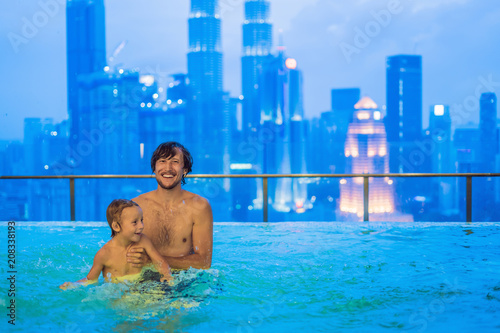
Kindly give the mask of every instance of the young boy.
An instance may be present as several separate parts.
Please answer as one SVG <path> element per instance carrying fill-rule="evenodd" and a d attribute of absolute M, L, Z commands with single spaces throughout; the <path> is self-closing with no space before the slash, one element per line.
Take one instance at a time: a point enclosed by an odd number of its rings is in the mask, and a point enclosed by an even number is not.
<path fill-rule="evenodd" d="M 86 278 L 80 280 L 75 283 L 70 282 L 66 282 L 59 287 L 63 290 L 76 287 L 76 284 L 86 285 L 97 282 L 99 276 L 102 271 L 105 281 L 113 281 L 124 280 L 123 277 L 141 273 L 141 268 L 133 267 L 127 260 L 126 254 L 129 248 L 133 246 L 143 247 L 152 261 L 157 270 L 162 276 L 160 282 L 172 280 L 169 265 L 154 247 L 150 239 L 142 234 L 144 226 L 142 209 L 134 201 L 123 199 L 116 199 L 108 206 L 106 214 L 108 222 L 112 231 L 111 238 L 95 255 L 93 265 Z"/>

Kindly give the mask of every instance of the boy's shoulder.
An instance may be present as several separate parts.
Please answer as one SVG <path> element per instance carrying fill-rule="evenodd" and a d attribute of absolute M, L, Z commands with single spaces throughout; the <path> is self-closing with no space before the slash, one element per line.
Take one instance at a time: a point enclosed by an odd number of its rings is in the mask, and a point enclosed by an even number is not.
<path fill-rule="evenodd" d="M 99 249 L 95 256 L 95 258 L 101 260 L 101 261 L 105 261 L 111 256 L 112 252 L 111 240 L 110 240 Z"/>

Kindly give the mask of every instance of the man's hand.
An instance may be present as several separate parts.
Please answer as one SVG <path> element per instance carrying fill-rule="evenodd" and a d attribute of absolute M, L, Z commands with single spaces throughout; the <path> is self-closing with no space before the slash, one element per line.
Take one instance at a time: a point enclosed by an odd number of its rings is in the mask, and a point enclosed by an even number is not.
<path fill-rule="evenodd" d="M 134 268 L 135 267 L 141 268 L 151 262 L 151 260 L 144 248 L 140 247 L 131 247 L 127 253 L 127 262 L 131 264 Z"/>

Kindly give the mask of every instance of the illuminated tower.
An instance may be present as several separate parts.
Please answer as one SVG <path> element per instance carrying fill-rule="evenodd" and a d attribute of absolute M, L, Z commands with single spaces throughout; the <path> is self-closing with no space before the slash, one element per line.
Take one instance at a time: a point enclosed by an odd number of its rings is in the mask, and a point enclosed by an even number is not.
<path fill-rule="evenodd" d="M 353 120 L 349 125 L 345 145 L 346 173 L 363 174 L 383 174 L 389 172 L 389 159 L 385 127 L 382 119 L 382 115 L 377 106 L 370 98 L 364 96 L 356 105 Z M 352 219 L 358 220 L 363 217 L 363 178 L 349 178 L 340 180 L 340 211 Z M 387 177 L 383 178 L 376 178 L 369 179 L 369 211 L 371 216 L 379 214 L 386 215 L 394 212 L 394 206 L 393 181 Z"/>
<path fill-rule="evenodd" d="M 242 68 L 242 93 L 244 97 L 243 112 L 243 127 L 245 134 L 254 129 L 258 128 L 260 121 L 260 113 L 258 101 L 258 92 L 259 76 L 266 58 L 271 54 L 272 44 L 272 26 L 269 20 L 270 4 L 268 0 L 246 0 L 245 5 L 245 20 L 243 24 L 243 45 Z"/>
<path fill-rule="evenodd" d="M 70 143 L 74 150 L 77 143 L 81 134 L 81 112 L 79 104 L 78 87 L 78 76 L 82 74 L 87 74 L 102 71 L 106 64 L 105 41 L 105 21 L 104 4 L 103 0 L 74 0 L 67 1 L 66 12 L 66 32 L 67 54 L 67 89 L 68 111 L 70 122 Z"/>
<path fill-rule="evenodd" d="M 306 173 L 305 156 L 305 130 L 303 116 L 302 72 L 297 67 L 296 59 L 286 57 L 281 46 L 278 56 L 271 56 L 263 63 L 262 74 L 259 79 L 258 99 L 261 112 L 262 133 L 268 134 L 264 145 L 262 169 L 263 173 Z M 276 187 L 269 187 L 269 193 L 274 193 L 271 197 L 273 201 L 273 206 L 276 211 L 283 212 L 288 212 L 293 209 L 297 209 L 301 211 L 306 200 L 306 186 L 295 179 L 284 178 L 276 180 Z"/>
<path fill-rule="evenodd" d="M 187 107 L 187 119 L 190 125 L 186 124 L 186 146 L 190 148 L 198 165 L 197 172 L 203 172 L 218 173 L 222 172 L 222 157 L 224 147 L 220 144 L 213 144 L 223 142 L 224 116 L 222 60 L 221 33 L 221 22 L 219 13 L 218 0 L 191 0 L 191 10 L 188 21 L 189 31 L 189 50 L 187 55 L 188 77 L 191 91 L 193 95 L 191 103 Z"/>
<path fill-rule="evenodd" d="M 221 36 L 221 23 L 218 11 L 218 0 L 191 0 L 191 10 L 188 21 L 189 31 L 189 49 L 187 57 L 188 65 L 188 72 L 191 88 L 195 95 L 202 95 L 205 99 L 222 90 L 222 59 Z"/>

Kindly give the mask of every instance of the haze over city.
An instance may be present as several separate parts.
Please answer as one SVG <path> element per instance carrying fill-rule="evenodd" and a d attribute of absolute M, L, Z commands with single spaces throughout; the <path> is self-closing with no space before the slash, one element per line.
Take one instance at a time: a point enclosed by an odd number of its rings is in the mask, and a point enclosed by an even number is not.
<path fill-rule="evenodd" d="M 500 8 L 494 0 L 477 2 L 462 0 L 424 1 L 379 1 L 271 0 L 271 20 L 273 24 L 273 45 L 278 46 L 280 29 L 287 56 L 295 58 L 304 76 L 304 110 L 306 118 L 312 118 L 330 109 L 330 88 L 360 87 L 362 96 L 370 96 L 380 107 L 385 104 L 385 65 L 387 56 L 397 54 L 417 54 L 422 56 L 423 94 L 423 127 L 427 128 L 429 104 L 448 104 L 452 115 L 461 112 L 460 123 L 454 122 L 454 127 L 470 122 L 478 123 L 479 105 L 470 104 L 469 97 L 488 90 L 496 92 L 500 91 L 500 67 L 498 63 L 500 20 Z M 2 95 L 0 102 L 1 140 L 23 140 L 23 120 L 27 117 L 53 118 L 57 121 L 67 119 L 65 1 L 42 1 L 6 2 L 0 15 L 0 47 L 3 59 L 0 71 L 4 78 L 0 84 Z M 168 84 L 170 73 L 187 73 L 187 20 L 189 13 L 189 1 L 112 1 L 106 1 L 106 50 L 110 67 L 139 68 L 143 73 L 152 72 L 160 76 L 160 83 Z M 243 1 L 233 0 L 221 0 L 224 89 L 234 96 L 241 95 L 241 72 Z M 26 25 L 37 23 L 34 30 L 27 30 Z"/>

